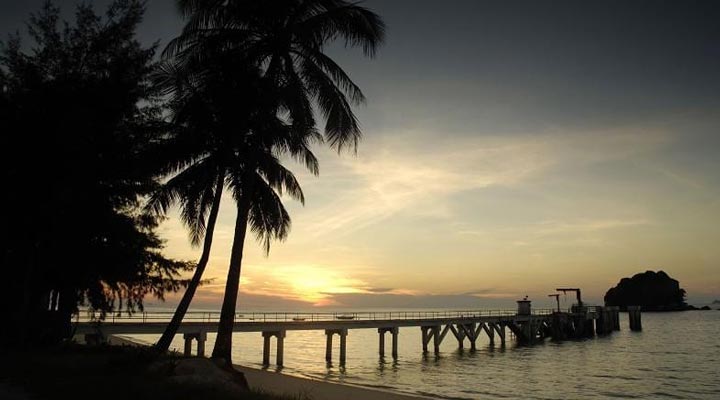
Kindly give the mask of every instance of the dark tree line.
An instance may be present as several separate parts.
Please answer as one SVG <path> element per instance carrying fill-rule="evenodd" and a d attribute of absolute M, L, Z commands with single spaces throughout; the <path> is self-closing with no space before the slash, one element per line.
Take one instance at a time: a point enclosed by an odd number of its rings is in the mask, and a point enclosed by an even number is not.
<path fill-rule="evenodd" d="M 1 292 L 13 329 L 2 329 L 3 335 L 16 336 L 13 340 L 37 343 L 54 340 L 69 333 L 70 316 L 83 304 L 101 312 L 142 309 L 142 299 L 149 294 L 162 298 L 165 293 L 179 290 L 182 282 L 174 278 L 190 264 L 169 259 L 162 255 L 163 243 L 155 232 L 159 219 L 142 211 L 140 200 L 158 187 L 159 168 L 153 156 L 163 140 L 156 97 L 148 83 L 148 75 L 152 71 L 155 48 L 144 48 L 134 38 L 135 30 L 142 18 L 143 8 L 137 1 L 115 1 L 102 18 L 88 5 L 77 6 L 75 24 L 61 24 L 59 9 L 48 3 L 28 21 L 28 38 L 12 37 L 4 43 L 0 64 L 2 136 L 3 217 L 2 263 L 5 279 Z"/>
<path fill-rule="evenodd" d="M 685 301 L 686 291 L 680 287 L 679 282 L 668 275 L 663 271 L 648 271 L 634 275 L 630 278 L 622 278 L 616 286 L 608 290 L 604 296 L 605 306 L 619 306 L 622 310 L 626 310 L 627 306 L 641 306 L 644 311 L 671 311 L 682 310 L 690 308 Z"/>

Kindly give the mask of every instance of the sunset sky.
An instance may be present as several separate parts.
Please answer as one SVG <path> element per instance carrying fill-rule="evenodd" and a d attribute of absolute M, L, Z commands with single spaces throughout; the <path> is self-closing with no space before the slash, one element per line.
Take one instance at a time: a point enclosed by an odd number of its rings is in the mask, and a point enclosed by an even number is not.
<path fill-rule="evenodd" d="M 647 270 L 664 270 L 688 291 L 691 304 L 720 297 L 720 2 L 611 1 L 594 3 L 570 1 L 390 1 L 366 1 L 387 23 L 387 42 L 374 60 L 364 59 L 360 51 L 333 48 L 329 51 L 364 91 L 369 102 L 356 110 L 365 134 L 356 155 L 316 147 L 321 164 L 320 177 L 313 177 L 292 162 L 305 192 L 306 206 L 286 200 L 294 224 L 288 241 L 273 244 L 269 258 L 254 240 L 247 240 L 241 283 L 240 308 L 355 307 L 507 307 L 526 294 L 540 306 L 551 304 L 546 296 L 560 286 L 580 287 L 588 301 L 599 304 L 605 291 L 623 277 Z M 231 197 L 224 198 L 207 275 L 215 280 L 198 292 L 196 307 L 217 308 L 222 297 L 235 216 Z M 150 0 L 140 39 L 147 44 L 159 39 L 161 48 L 183 25 L 170 0 Z M 161 229 L 169 255 L 196 261 L 201 250 L 190 247 L 185 229 L 173 213 Z M 3 2 L 2 35 L 23 28 L 22 21 L 43 2 L 36 0 Z M 71 11 L 74 1 L 60 1 L 65 11 Z"/>

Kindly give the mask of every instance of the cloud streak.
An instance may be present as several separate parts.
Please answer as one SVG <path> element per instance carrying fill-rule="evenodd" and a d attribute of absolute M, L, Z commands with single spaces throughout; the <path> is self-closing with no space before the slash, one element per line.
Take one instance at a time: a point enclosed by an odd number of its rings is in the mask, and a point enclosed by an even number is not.
<path fill-rule="evenodd" d="M 304 222 L 310 224 L 307 231 L 314 237 L 333 235 L 347 235 L 395 216 L 418 218 L 453 218 L 453 213 L 448 204 L 458 194 L 495 187 L 522 187 L 558 170 L 631 158 L 666 144 L 671 140 L 662 130 L 652 131 L 630 127 L 618 130 L 589 132 L 580 135 L 560 132 L 541 135 L 515 135 L 511 137 L 469 137 L 443 141 L 414 134 L 412 139 L 405 135 L 384 140 L 378 153 L 361 155 L 357 158 L 345 158 L 337 162 L 333 178 L 343 177 L 353 185 L 336 189 L 339 193 L 319 210 L 303 215 Z"/>

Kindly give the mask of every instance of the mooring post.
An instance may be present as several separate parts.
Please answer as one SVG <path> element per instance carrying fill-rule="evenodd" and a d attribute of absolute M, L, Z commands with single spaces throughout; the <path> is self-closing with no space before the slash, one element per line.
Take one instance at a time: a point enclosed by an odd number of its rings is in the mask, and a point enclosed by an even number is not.
<path fill-rule="evenodd" d="M 633 331 L 642 331 L 641 316 L 641 310 L 640 306 L 628 306 L 627 308 L 629 320 L 630 329 Z"/>

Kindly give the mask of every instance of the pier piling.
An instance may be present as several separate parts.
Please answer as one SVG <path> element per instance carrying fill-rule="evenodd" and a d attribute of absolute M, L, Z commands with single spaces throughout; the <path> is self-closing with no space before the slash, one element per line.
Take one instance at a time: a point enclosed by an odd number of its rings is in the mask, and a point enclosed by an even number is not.
<path fill-rule="evenodd" d="M 629 320 L 629 326 L 632 331 L 642 331 L 641 316 L 641 306 L 628 306 L 627 309 Z"/>
<path fill-rule="evenodd" d="M 385 354 L 385 333 L 390 332 L 392 336 L 392 355 L 393 359 L 397 359 L 398 355 L 398 338 L 399 328 L 395 327 L 390 327 L 386 328 L 378 328 L 379 338 L 379 356 L 384 358 Z"/>
<path fill-rule="evenodd" d="M 207 333 L 204 331 L 200 331 L 196 332 L 191 332 L 183 334 L 184 342 L 184 356 L 192 356 L 192 341 L 195 340 L 197 341 L 197 356 L 204 357 L 205 353 L 205 343 L 207 339 Z"/>
<path fill-rule="evenodd" d="M 345 328 L 341 329 L 325 329 L 326 339 L 326 361 L 331 364 L 332 360 L 332 336 L 336 334 L 340 335 L 340 365 L 344 367 L 346 360 L 346 347 L 347 343 L 346 340 L 348 332 L 348 329 Z"/>
<path fill-rule="evenodd" d="M 271 339 L 273 336 L 276 337 L 277 342 L 276 355 L 276 366 L 280 367 L 283 366 L 284 360 L 284 339 L 286 335 L 286 330 L 280 330 L 278 331 L 266 331 L 262 332 L 263 340 L 263 365 L 267 367 L 270 363 L 270 355 Z"/>

